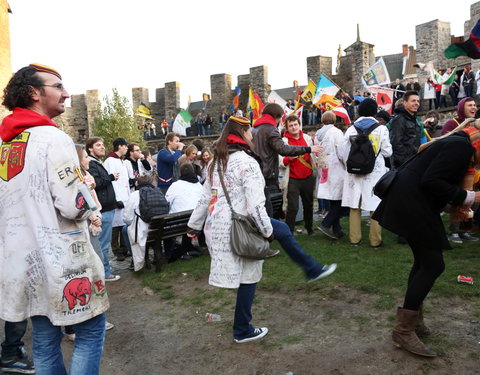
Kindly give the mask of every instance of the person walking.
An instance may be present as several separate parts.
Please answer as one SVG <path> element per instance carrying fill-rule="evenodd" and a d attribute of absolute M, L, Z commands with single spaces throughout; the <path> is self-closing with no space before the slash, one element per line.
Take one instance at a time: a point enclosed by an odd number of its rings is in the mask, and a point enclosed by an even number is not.
<path fill-rule="evenodd" d="M 242 258 L 233 253 L 230 247 L 231 213 L 220 179 L 217 168 L 220 167 L 230 197 L 233 210 L 240 214 L 251 217 L 264 237 L 272 240 L 273 229 L 265 208 L 265 196 L 258 193 L 264 190 L 264 181 L 260 167 L 253 154 L 252 135 L 248 118 L 231 116 L 227 122 L 214 150 L 214 158 L 209 168 L 209 173 L 204 184 L 204 192 L 190 218 L 188 225 L 190 229 L 188 236 L 193 238 L 199 235 L 205 222 L 204 232 L 211 259 L 209 285 L 226 288 L 237 288 L 237 295 L 233 326 L 233 338 L 236 343 L 244 343 L 260 339 L 268 333 L 268 327 L 256 328 L 251 324 L 252 316 L 251 308 L 255 294 L 257 283 L 261 280 L 263 261 Z"/>
<path fill-rule="evenodd" d="M 459 213 L 468 212 L 468 208 L 475 202 L 480 202 L 480 192 L 472 191 L 473 175 L 469 172 L 480 163 L 480 120 L 466 119 L 463 123 L 447 135 L 435 139 L 426 145 L 422 151 L 400 168 L 386 195 L 372 216 L 385 228 L 406 238 L 414 256 L 414 262 L 409 275 L 403 305 L 397 309 L 396 322 L 391 336 L 395 345 L 420 356 L 433 357 L 437 354 L 423 344 L 420 338 L 435 335 L 424 323 L 422 309 L 424 301 L 437 279 L 445 269 L 443 250 L 451 249 L 440 214 L 447 203 L 457 207 Z"/>

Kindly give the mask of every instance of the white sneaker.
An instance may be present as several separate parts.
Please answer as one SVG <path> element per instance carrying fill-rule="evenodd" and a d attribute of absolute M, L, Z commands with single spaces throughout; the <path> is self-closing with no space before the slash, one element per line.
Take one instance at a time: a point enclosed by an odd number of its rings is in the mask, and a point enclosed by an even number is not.
<path fill-rule="evenodd" d="M 460 244 L 464 243 L 463 242 L 458 233 L 450 233 L 452 234 L 448 235 L 448 240 L 454 243 Z"/>
<path fill-rule="evenodd" d="M 321 273 L 317 276 L 313 278 L 308 280 L 308 282 L 312 282 L 328 276 L 333 273 L 336 269 L 337 268 L 337 264 L 333 264 L 329 265 L 325 265 L 322 269 Z"/>
<path fill-rule="evenodd" d="M 244 343 L 257 340 L 263 338 L 268 332 L 268 328 L 264 327 L 260 328 L 255 328 L 253 332 L 247 337 L 242 339 L 235 339 L 234 337 L 234 341 L 237 343 Z"/>
<path fill-rule="evenodd" d="M 106 324 L 106 331 L 113 329 L 115 326 L 115 325 L 107 321 Z"/>
<path fill-rule="evenodd" d="M 121 278 L 120 275 L 111 275 L 109 276 L 105 276 L 105 281 L 116 281 L 120 279 Z"/>

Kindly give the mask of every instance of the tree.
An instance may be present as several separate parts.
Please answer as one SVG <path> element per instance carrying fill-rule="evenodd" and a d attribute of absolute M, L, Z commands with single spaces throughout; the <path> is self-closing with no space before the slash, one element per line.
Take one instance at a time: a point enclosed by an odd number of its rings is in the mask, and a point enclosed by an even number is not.
<path fill-rule="evenodd" d="M 143 134 L 142 130 L 138 128 L 134 120 L 132 110 L 127 98 L 119 94 L 117 89 L 112 89 L 112 95 L 110 98 L 107 94 L 103 100 L 103 105 L 100 111 L 100 115 L 94 120 L 94 125 L 93 127 L 94 135 L 103 138 L 107 151 L 112 145 L 113 140 L 119 137 L 125 138 L 129 142 L 136 143 L 142 146 L 144 144 L 142 136 Z"/>

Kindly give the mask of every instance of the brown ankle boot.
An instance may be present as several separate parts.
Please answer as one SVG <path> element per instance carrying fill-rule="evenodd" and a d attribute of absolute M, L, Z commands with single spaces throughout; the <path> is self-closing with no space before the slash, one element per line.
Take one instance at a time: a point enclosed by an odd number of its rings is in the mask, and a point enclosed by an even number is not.
<path fill-rule="evenodd" d="M 398 308 L 397 311 L 396 323 L 392 333 L 392 338 L 394 343 L 397 347 L 401 347 L 410 352 L 421 356 L 430 357 L 436 357 L 436 353 L 424 345 L 419 339 L 415 332 L 415 328 L 417 324 L 419 312 L 417 311 Z"/>
<path fill-rule="evenodd" d="M 439 335 L 440 333 L 439 331 L 431 329 L 425 325 L 424 321 L 423 312 L 423 304 L 421 304 L 419 309 L 419 313 L 417 323 L 415 330 L 415 334 L 416 333 L 418 337 L 424 338 L 435 337 Z"/>

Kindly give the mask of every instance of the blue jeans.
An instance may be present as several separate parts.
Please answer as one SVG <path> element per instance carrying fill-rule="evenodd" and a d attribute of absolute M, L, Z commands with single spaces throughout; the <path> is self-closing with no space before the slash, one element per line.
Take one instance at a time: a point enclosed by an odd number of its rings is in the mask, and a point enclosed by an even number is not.
<path fill-rule="evenodd" d="M 101 356 L 102 356 L 105 333 L 105 314 L 101 314 L 91 319 L 71 326 L 76 334 L 75 339 L 69 374 L 72 375 L 92 375 L 99 374 Z M 61 342 L 63 335 L 61 326 L 54 326 L 46 316 L 31 316 L 33 328 L 32 335 L 33 340 L 32 347 L 34 364 L 37 375 L 65 375 L 67 374 L 61 350 Z"/>
<path fill-rule="evenodd" d="M 103 261 L 105 273 L 106 278 L 111 275 L 110 271 L 109 258 L 109 251 L 111 243 L 112 235 L 112 226 L 114 214 L 115 210 L 109 210 L 111 211 L 102 212 L 102 230 L 98 237 L 103 257 Z"/>
<path fill-rule="evenodd" d="M 233 335 L 235 339 L 242 339 L 253 333 L 254 329 L 250 322 L 252 319 L 251 307 L 252 307 L 256 289 L 256 283 L 251 284 L 240 284 L 240 285 L 237 291 L 237 296 L 233 327 Z"/>
<path fill-rule="evenodd" d="M 270 218 L 273 229 L 274 238 L 278 241 L 287 254 L 296 264 L 302 268 L 308 280 L 316 277 L 321 273 L 323 266 L 307 254 L 303 250 L 295 239 L 287 224 L 276 219 Z"/>
<path fill-rule="evenodd" d="M 19 322 L 11 322 L 5 321 L 5 341 L 1 345 L 1 356 L 3 359 L 18 358 L 22 358 L 23 356 L 22 349 L 24 345 L 22 340 L 27 328 L 27 320 Z"/>
<path fill-rule="evenodd" d="M 131 254 L 132 253 L 130 241 L 128 234 L 128 225 L 124 225 L 122 228 L 122 234 L 124 241 L 126 247 L 129 254 Z"/>

